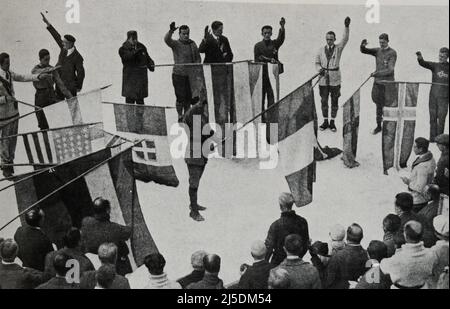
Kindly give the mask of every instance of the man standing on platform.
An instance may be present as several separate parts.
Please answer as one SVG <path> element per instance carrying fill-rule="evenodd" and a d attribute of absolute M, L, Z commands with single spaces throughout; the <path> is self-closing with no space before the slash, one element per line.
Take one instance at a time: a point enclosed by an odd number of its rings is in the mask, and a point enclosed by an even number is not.
<path fill-rule="evenodd" d="M 345 26 L 344 35 L 342 41 L 335 45 L 336 35 L 333 31 L 329 31 L 326 35 L 326 39 L 327 45 L 323 48 L 320 49 L 316 57 L 316 66 L 317 70 L 320 74 L 319 86 L 322 105 L 322 113 L 324 120 L 323 124 L 320 126 L 320 130 L 325 130 L 329 128 L 332 132 L 336 132 L 335 120 L 338 110 L 338 100 L 341 94 L 341 73 L 339 65 L 342 53 L 349 39 L 349 28 L 351 20 L 348 16 L 345 20 Z M 328 97 L 331 96 L 331 122 L 329 122 L 328 107 Z"/>
<path fill-rule="evenodd" d="M 376 71 L 370 75 L 375 78 L 375 79 L 372 91 L 372 99 L 376 106 L 376 115 L 377 127 L 373 130 L 373 134 L 376 135 L 382 131 L 383 111 L 385 104 L 385 97 L 386 85 L 380 81 L 395 81 L 395 66 L 397 58 L 397 52 L 389 46 L 389 38 L 388 34 L 384 33 L 379 36 L 380 48 L 367 48 L 368 43 L 365 38 L 361 43 L 360 49 L 363 54 L 367 54 L 376 57 Z"/>
<path fill-rule="evenodd" d="M 54 70 L 55 68 L 50 65 L 50 54 L 48 50 L 44 49 L 39 51 L 39 57 L 40 63 L 33 68 L 32 74 L 47 73 L 51 73 L 51 76 L 49 78 L 34 82 L 33 83 L 36 90 L 35 97 L 35 106 L 42 108 L 46 107 L 53 104 L 57 102 L 57 99 L 55 89 L 55 83 L 64 95 L 66 99 L 72 98 L 72 95 L 65 86 L 58 72 Z M 45 115 L 43 111 L 37 111 L 36 114 L 37 119 L 40 130 L 45 130 L 50 129 Z"/>
<path fill-rule="evenodd" d="M 433 62 L 425 61 L 420 51 L 416 53 L 419 65 L 432 71 L 432 82 L 435 83 L 431 87 L 429 99 L 430 127 L 430 142 L 435 142 L 436 136 L 444 133 L 445 123 L 448 112 L 449 100 L 449 64 L 448 60 L 449 56 L 449 49 L 445 47 L 440 49 L 439 54 L 439 62 Z"/>
<path fill-rule="evenodd" d="M 206 25 L 204 38 L 201 43 L 199 47 L 199 52 L 205 54 L 204 63 L 225 63 L 233 61 L 233 55 L 228 38 L 223 35 L 223 23 L 219 21 L 214 21 L 211 26 L 212 34 Z"/>
<path fill-rule="evenodd" d="M 67 34 L 62 38 L 58 32 L 50 23 L 45 16 L 41 13 L 44 22 L 47 26 L 47 29 L 53 37 L 61 50 L 57 66 L 61 66 L 59 73 L 64 84 L 74 97 L 78 95 L 76 94 L 82 90 L 83 83 L 85 76 L 85 72 L 83 64 L 84 59 L 83 58 L 78 51 L 75 46 L 76 39 L 71 35 Z M 65 99 L 65 96 L 60 88 L 56 86 L 57 99 L 61 101 Z"/>
<path fill-rule="evenodd" d="M 193 95 L 192 93 L 195 86 L 190 78 L 192 75 L 192 68 L 179 64 L 186 64 L 201 63 L 201 57 L 196 43 L 190 39 L 190 30 L 187 25 L 183 25 L 180 27 L 176 27 L 175 21 L 170 24 L 170 29 L 164 38 L 165 43 L 172 49 L 175 65 L 173 69 L 172 79 L 176 97 L 176 106 L 179 122 L 181 122 L 184 114 L 190 107 Z M 172 40 L 173 33 L 179 28 L 179 40 Z"/>
<path fill-rule="evenodd" d="M 14 119 L 19 117 L 18 103 L 15 97 L 14 86 L 13 81 L 24 82 L 29 82 L 43 80 L 51 77 L 52 76 L 46 73 L 25 75 L 18 74 L 10 71 L 10 56 L 6 53 L 1 53 L 0 56 L 0 138 L 17 135 L 19 121 Z M 10 165 L 14 163 L 15 152 L 17 141 L 17 137 L 6 139 L 0 140 L 0 148 L 1 168 L 3 171 L 3 176 L 6 178 L 11 177 L 14 173 L 14 168 Z"/>
<path fill-rule="evenodd" d="M 283 44 L 285 39 L 285 18 L 281 18 L 280 23 L 281 29 L 280 27 L 279 33 L 277 39 L 271 40 L 273 28 L 268 25 L 262 27 L 262 32 L 263 40 L 257 43 L 254 48 L 254 58 L 256 62 L 262 62 L 266 64 L 263 67 L 263 83 L 262 106 L 262 111 L 266 110 L 265 106 L 266 98 L 267 96 L 267 109 L 275 103 L 274 92 L 272 87 L 276 85 L 271 85 L 269 75 L 268 67 L 267 63 L 271 63 L 274 64 L 279 63 L 279 59 L 278 54 L 280 48 Z M 265 116 L 263 116 L 263 121 L 265 121 Z"/>

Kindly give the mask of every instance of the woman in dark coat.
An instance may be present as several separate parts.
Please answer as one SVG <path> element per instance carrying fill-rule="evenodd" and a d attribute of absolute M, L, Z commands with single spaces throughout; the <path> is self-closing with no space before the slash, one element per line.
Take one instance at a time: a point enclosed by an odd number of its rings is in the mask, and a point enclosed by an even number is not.
<path fill-rule="evenodd" d="M 123 66 L 123 79 L 122 96 L 126 98 L 126 103 L 144 105 L 144 98 L 148 97 L 148 82 L 147 69 L 153 72 L 154 70 L 154 62 L 148 54 L 147 49 L 142 43 L 138 42 L 136 31 L 129 31 L 127 34 L 127 40 L 119 50 L 119 54 L 122 60 Z"/>

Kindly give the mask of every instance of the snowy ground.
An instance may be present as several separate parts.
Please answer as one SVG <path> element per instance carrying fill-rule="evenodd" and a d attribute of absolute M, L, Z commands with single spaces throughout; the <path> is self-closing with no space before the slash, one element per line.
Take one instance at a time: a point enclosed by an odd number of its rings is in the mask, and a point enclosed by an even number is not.
<path fill-rule="evenodd" d="M 216 19 L 224 21 L 226 34 L 230 39 L 236 60 L 251 59 L 254 43 L 260 40 L 259 29 L 264 24 L 273 24 L 277 30 L 279 17 L 286 16 L 287 40 L 279 55 L 285 64 L 286 72 L 282 78 L 282 94 L 286 94 L 314 74 L 314 56 L 319 47 L 325 44 L 323 35 L 332 28 L 341 36 L 345 16 L 352 16 L 351 36 L 342 59 L 343 81 L 341 105 L 374 69 L 375 60 L 359 53 L 359 43 L 366 37 L 371 47 L 375 46 L 379 32 L 388 32 L 391 36 L 391 45 L 397 50 L 399 57 L 396 73 L 398 80 L 429 81 L 431 74 L 417 65 L 414 52 L 421 49 L 426 59 L 435 60 L 439 47 L 448 46 L 448 10 L 437 7 L 382 7 L 380 24 L 369 25 L 364 21 L 365 5 L 355 6 L 221 4 L 172 1 L 133 1 L 133 6 L 127 5 L 126 1 L 81 1 L 81 24 L 69 25 L 64 22 L 65 7 L 61 0 L 28 0 L 20 1 L 0 0 L 2 4 L 0 15 L 0 25 L 8 24 L 8 31 L 0 33 L 1 51 L 6 51 L 12 55 L 12 70 L 28 73 L 37 62 L 37 51 L 42 48 L 49 48 L 56 62 L 57 49 L 39 18 L 39 10 L 48 10 L 50 19 L 61 32 L 70 32 L 78 38 L 77 47 L 84 56 L 87 75 L 84 89 L 88 90 L 111 83 L 112 87 L 105 92 L 105 101 L 121 102 L 121 66 L 117 51 L 124 39 L 127 30 L 136 29 L 157 63 L 172 63 L 171 53 L 161 40 L 172 20 L 191 25 L 193 39 L 199 42 L 205 25 Z M 206 222 L 196 223 L 188 217 L 187 168 L 182 160 L 175 160 L 174 165 L 181 184 L 177 189 L 150 184 L 138 183 L 139 196 L 148 226 L 161 252 L 167 260 L 167 270 L 170 277 L 175 279 L 190 271 L 190 253 L 200 249 L 222 256 L 222 277 L 226 283 L 238 279 L 240 263 L 250 262 L 249 247 L 254 240 L 265 239 L 269 225 L 279 217 L 278 193 L 289 190 L 283 176 L 276 170 L 260 170 L 255 160 L 240 162 L 216 159 L 209 162 L 199 192 L 199 202 L 209 209 L 205 212 Z M 329 226 L 338 223 L 346 226 L 354 222 L 361 224 L 365 233 L 364 246 L 372 239 L 382 239 L 381 223 L 384 216 L 393 211 L 394 195 L 406 189 L 396 172 L 388 176 L 383 175 L 381 157 L 381 137 L 369 134 L 374 125 L 375 109 L 370 99 L 371 82 L 363 88 L 361 98 L 361 123 L 358 154 L 359 168 L 351 170 L 344 167 L 340 158 L 319 163 L 313 204 L 296 211 L 308 220 L 312 240 L 327 240 Z M 174 101 L 169 69 L 161 69 L 150 76 L 150 95 L 146 103 L 173 107 Z M 428 86 L 423 86 L 420 90 L 416 136 L 428 137 Z M 319 138 L 322 145 L 342 147 L 342 115 L 338 114 L 338 133 L 321 133 Z M 16 84 L 17 98 L 27 102 L 33 102 L 33 86 Z M 147 273 L 141 269 L 131 277 L 132 285 L 141 286 Z M 35 118 L 31 117 L 21 123 L 21 131 L 36 130 Z M 175 111 L 170 110 L 168 124 L 175 123 Z M 316 105 L 320 115 L 320 101 L 316 90 Z M 432 146 L 433 152 L 438 155 L 436 148 Z M 16 20 L 27 20 L 23 24 Z M 30 110 L 24 107 L 22 113 Z"/>

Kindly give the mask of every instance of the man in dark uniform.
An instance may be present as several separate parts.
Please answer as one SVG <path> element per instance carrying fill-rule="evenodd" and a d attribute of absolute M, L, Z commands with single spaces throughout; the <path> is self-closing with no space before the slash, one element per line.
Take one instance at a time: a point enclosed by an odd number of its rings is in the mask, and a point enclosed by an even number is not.
<path fill-rule="evenodd" d="M 41 13 L 44 22 L 47 26 L 47 29 L 53 37 L 61 50 L 58 61 L 57 66 L 61 66 L 59 73 L 62 80 L 67 89 L 68 89 L 74 97 L 82 90 L 83 83 L 85 76 L 85 72 L 83 64 L 84 59 L 83 58 L 78 51 L 75 46 L 76 39 L 71 35 L 67 34 L 62 38 L 55 28 L 51 25 L 45 16 Z M 57 99 L 61 101 L 65 99 L 65 96 L 62 91 L 57 85 L 56 89 Z"/>
<path fill-rule="evenodd" d="M 233 58 L 233 52 L 232 52 L 228 38 L 223 35 L 223 23 L 219 21 L 214 21 L 211 26 L 212 32 L 210 31 L 208 26 L 206 26 L 204 38 L 201 43 L 199 47 L 199 52 L 205 54 L 204 63 L 223 63 L 232 62 Z"/>
<path fill-rule="evenodd" d="M 444 47 L 439 50 L 439 62 L 435 62 L 425 61 L 420 51 L 416 53 L 419 65 L 432 71 L 432 82 L 435 83 L 431 87 L 429 98 L 430 128 L 430 142 L 434 142 L 436 137 L 444 132 L 446 118 L 448 113 L 449 99 L 449 64 L 448 60 L 449 56 L 449 49 Z"/>
<path fill-rule="evenodd" d="M 138 35 L 136 31 L 129 31 L 127 34 L 127 41 L 123 43 L 122 47 L 118 50 L 123 64 L 123 73 L 122 96 L 126 98 L 126 103 L 144 105 L 144 98 L 148 97 L 148 79 L 147 70 L 154 72 L 154 62 L 149 55 L 146 47 L 142 43 L 138 42 Z"/>
<path fill-rule="evenodd" d="M 383 109 L 385 105 L 386 84 L 381 83 L 382 80 L 391 81 L 395 81 L 395 66 L 397 58 L 397 52 L 389 46 L 389 38 L 388 34 L 384 33 L 379 36 L 380 48 L 372 48 L 370 49 L 366 47 L 368 43 L 366 39 L 361 42 L 360 51 L 364 54 L 373 55 L 376 59 L 376 71 L 370 75 L 375 78 L 375 79 L 372 91 L 372 99 L 376 106 L 376 115 L 377 127 L 373 130 L 373 134 L 376 135 L 382 131 Z"/>
<path fill-rule="evenodd" d="M 441 156 L 437 164 L 436 174 L 433 182 L 438 185 L 441 193 L 449 196 L 449 134 L 441 134 L 436 137 L 435 140 L 438 147 L 441 152 Z"/>
<path fill-rule="evenodd" d="M 272 63 L 274 64 L 279 62 L 278 52 L 280 47 L 283 45 L 285 38 L 285 19 L 281 17 L 280 23 L 281 29 L 280 27 L 279 33 L 277 39 L 271 40 L 273 28 L 271 26 L 267 25 L 262 28 L 262 32 L 263 40 L 257 43 L 254 48 L 254 58 L 256 62 Z M 268 102 L 266 107 L 269 107 L 275 103 L 274 93 L 270 81 L 268 69 L 268 65 L 266 63 L 263 68 L 263 83 L 262 106 L 262 111 L 266 110 L 265 109 L 265 104 L 266 96 Z"/>
<path fill-rule="evenodd" d="M 98 253 L 99 246 L 104 243 L 114 243 L 119 248 L 117 264 L 117 274 L 124 275 L 132 271 L 130 263 L 128 258 L 129 250 L 125 242 L 130 239 L 132 231 L 130 227 L 111 222 L 110 221 L 110 216 L 111 206 L 109 201 L 102 198 L 97 198 L 93 203 L 93 209 L 94 215 L 91 217 L 85 217 L 82 221 L 81 232 L 82 238 L 82 242 L 87 252 L 94 254 Z"/>
<path fill-rule="evenodd" d="M 52 75 L 45 79 L 39 81 L 33 82 L 33 84 L 36 90 L 35 97 L 35 105 L 38 107 L 43 108 L 58 102 L 55 90 L 55 83 L 64 95 L 66 99 L 72 98 L 72 95 L 65 86 L 58 72 L 54 70 L 55 68 L 50 65 L 50 55 L 49 50 L 43 49 L 39 51 L 39 57 L 40 63 L 33 68 L 32 74 L 36 74 L 45 73 L 51 72 Z M 41 111 L 37 111 L 36 114 L 37 119 L 40 130 L 44 130 L 49 129 L 48 123 L 45 114 Z"/>

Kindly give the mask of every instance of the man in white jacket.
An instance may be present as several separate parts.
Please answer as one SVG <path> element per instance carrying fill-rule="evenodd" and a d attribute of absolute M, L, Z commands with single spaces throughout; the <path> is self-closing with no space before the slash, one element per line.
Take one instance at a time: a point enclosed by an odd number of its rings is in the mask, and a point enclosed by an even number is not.
<path fill-rule="evenodd" d="M 338 100 L 340 96 L 341 82 L 341 74 L 339 65 L 342 53 L 349 39 L 349 28 L 351 20 L 348 16 L 345 20 L 345 28 L 343 38 L 341 42 L 335 45 L 336 35 L 333 31 L 329 31 L 326 36 L 327 45 L 319 50 L 315 62 L 317 71 L 320 73 L 319 87 L 322 106 L 322 112 L 324 121 L 320 128 L 322 130 L 330 129 L 331 131 L 336 132 L 335 119 L 337 115 L 338 107 Z M 331 122 L 329 122 L 328 105 L 328 97 L 331 96 Z"/>
<path fill-rule="evenodd" d="M 414 200 L 414 204 L 413 208 L 416 213 L 428 204 L 429 198 L 427 191 L 427 188 L 433 181 L 436 168 L 436 162 L 432 153 L 428 150 L 429 146 L 429 141 L 422 137 L 420 137 L 415 140 L 414 147 L 414 152 L 417 156 L 417 157 L 412 166 L 410 177 L 402 177 L 403 182 L 408 186 L 408 189 L 412 195 Z"/>

